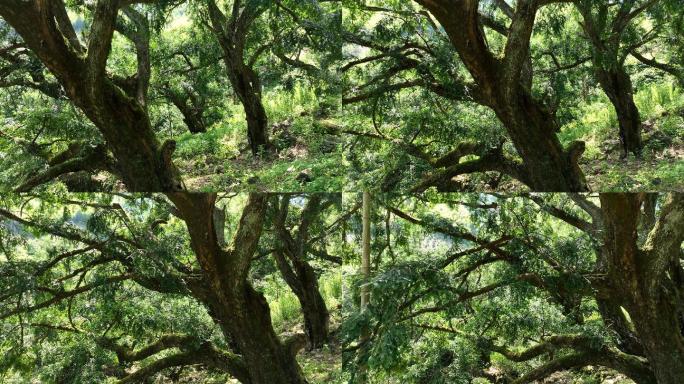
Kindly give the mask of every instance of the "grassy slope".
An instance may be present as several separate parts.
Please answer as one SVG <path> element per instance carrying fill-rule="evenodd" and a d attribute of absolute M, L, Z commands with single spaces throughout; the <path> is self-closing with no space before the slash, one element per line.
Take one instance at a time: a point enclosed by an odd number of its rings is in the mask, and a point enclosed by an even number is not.
<path fill-rule="evenodd" d="M 617 119 L 612 106 L 604 97 L 593 103 L 578 106 L 581 117 L 562 128 L 560 136 L 565 145 L 573 140 L 584 140 L 588 147 L 580 163 L 592 190 L 610 191 L 631 191 L 680 190 L 684 189 L 684 101 L 684 95 L 681 90 L 668 83 L 652 85 L 639 91 L 634 97 L 642 117 L 644 148 L 642 159 L 637 159 L 632 156 L 624 160 L 620 160 L 620 148 Z"/>
<path fill-rule="evenodd" d="M 194 135 L 185 133 L 177 137 L 177 162 L 185 177 L 186 186 L 191 190 L 258 190 L 275 192 L 280 191 L 333 191 L 342 189 L 344 169 L 340 167 L 341 157 L 339 150 L 340 144 L 335 138 L 325 134 L 315 121 L 313 114 L 318 109 L 319 99 L 311 89 L 296 85 L 291 91 L 279 90 L 268 92 L 263 98 L 271 126 L 271 140 L 278 150 L 274 157 L 267 159 L 254 159 L 246 150 L 246 127 L 244 112 L 239 104 L 228 105 L 227 117 L 212 127 L 205 133 Z M 311 181 L 301 182 L 296 179 L 303 172 L 307 174 Z M 328 118 L 334 120 L 334 116 Z"/>

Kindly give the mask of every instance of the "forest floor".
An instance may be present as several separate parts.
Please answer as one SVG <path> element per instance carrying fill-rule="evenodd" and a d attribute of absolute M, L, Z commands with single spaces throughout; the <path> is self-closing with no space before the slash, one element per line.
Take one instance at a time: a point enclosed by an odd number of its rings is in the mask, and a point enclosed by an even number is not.
<path fill-rule="evenodd" d="M 255 157 L 244 147 L 239 150 L 237 154 L 227 154 L 219 146 L 235 147 L 234 143 L 225 143 L 234 139 L 228 131 L 219 129 L 200 135 L 188 135 L 181 137 L 178 144 L 181 155 L 177 165 L 185 176 L 184 182 L 188 190 L 197 191 L 220 189 L 224 190 L 259 191 L 300 191 L 305 192 L 342 190 L 345 176 L 344 168 L 340 167 L 341 161 L 340 142 L 338 137 L 320 132 L 316 122 L 308 116 L 299 116 L 294 119 L 288 119 L 271 125 L 271 141 L 275 148 L 274 153 L 261 157 Z M 206 155 L 200 158 L 194 155 L 199 149 Z"/>
<path fill-rule="evenodd" d="M 578 382 L 578 374 L 568 371 L 557 372 L 551 375 L 542 381 L 535 381 L 536 384 L 574 384 L 578 383 L 593 384 L 634 384 L 634 381 L 621 374 L 617 374 L 613 371 L 608 370 L 601 368 L 590 367 L 581 370 L 580 374 L 581 378 Z"/>
<path fill-rule="evenodd" d="M 337 337 L 334 334 L 331 343 L 322 349 L 311 351 L 304 351 L 298 355 L 298 360 L 308 380 L 312 384 L 320 384 L 343 383 L 341 376 L 341 345 Z"/>
<path fill-rule="evenodd" d="M 584 158 L 580 163 L 585 173 L 589 185 L 592 190 L 611 191 L 627 190 L 634 191 L 678 190 L 684 189 L 683 181 L 681 176 L 684 175 L 684 138 L 670 135 L 656 128 L 655 122 L 648 121 L 643 124 L 643 135 L 644 149 L 641 160 L 632 155 L 624 159 L 620 158 L 621 152 L 619 140 L 608 140 L 601 143 L 602 153 L 592 158 Z"/>
<path fill-rule="evenodd" d="M 330 342 L 322 348 L 317 350 L 303 350 L 297 355 L 297 359 L 303 371 L 305 376 L 310 384 L 342 384 L 347 382 L 342 377 L 341 354 L 341 342 L 339 338 L 338 329 L 342 321 L 341 314 L 338 307 L 332 307 L 330 310 Z M 286 330 L 281 334 L 281 338 L 286 338 L 293 334 L 305 332 L 302 327 L 301 319 L 299 319 L 283 326 Z"/>

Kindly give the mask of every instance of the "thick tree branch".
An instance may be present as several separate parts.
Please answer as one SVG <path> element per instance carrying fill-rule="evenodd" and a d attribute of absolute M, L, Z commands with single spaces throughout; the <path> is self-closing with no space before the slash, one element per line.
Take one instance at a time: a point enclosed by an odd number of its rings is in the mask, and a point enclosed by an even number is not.
<path fill-rule="evenodd" d="M 678 262 L 682 254 L 681 246 L 684 241 L 684 194 L 680 193 L 672 193 L 668 197 L 662 208 L 659 218 L 655 226 L 651 231 L 642 248 L 644 264 L 644 277 L 647 284 L 647 288 L 653 296 L 657 296 L 657 291 L 662 285 L 662 281 L 665 276 L 666 270 L 671 266 L 673 262 Z"/>
<path fill-rule="evenodd" d="M 88 83 L 88 91 L 93 93 L 93 99 L 96 92 L 100 92 L 100 87 L 106 76 L 106 65 L 108 57 L 110 53 L 113 34 L 115 29 L 117 16 L 120 5 L 120 0 L 99 0 L 95 7 L 88 45 L 86 64 L 86 79 Z"/>
<path fill-rule="evenodd" d="M 93 147 L 89 146 L 83 149 L 75 156 L 50 166 L 36 175 L 29 178 L 16 188 L 14 192 L 27 192 L 38 186 L 49 182 L 65 174 L 83 171 L 112 170 L 105 146 L 101 144 Z"/>

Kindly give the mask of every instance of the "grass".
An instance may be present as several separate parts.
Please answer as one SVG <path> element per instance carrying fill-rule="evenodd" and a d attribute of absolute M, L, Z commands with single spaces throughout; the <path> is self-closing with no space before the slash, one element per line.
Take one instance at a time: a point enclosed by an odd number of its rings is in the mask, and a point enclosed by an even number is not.
<path fill-rule="evenodd" d="M 319 288 L 328 308 L 338 307 L 341 303 L 342 297 L 342 276 L 339 272 L 335 272 L 324 276 L 319 280 Z"/>
<path fill-rule="evenodd" d="M 302 321 L 300 309 L 301 309 L 298 299 L 281 279 L 277 278 L 276 280 L 268 284 L 265 288 L 266 294 L 271 311 L 272 322 L 277 330 L 282 330 Z M 323 275 L 319 277 L 319 290 L 330 312 L 338 307 L 342 299 L 342 279 L 341 274 L 334 272 Z"/>
<path fill-rule="evenodd" d="M 298 361 L 308 381 L 313 384 L 345 384 L 349 381 L 342 372 L 340 352 L 339 344 L 338 345 L 327 346 L 317 351 L 309 351 L 301 353 L 298 357 Z"/>
<path fill-rule="evenodd" d="M 187 189 L 195 191 L 203 191 L 220 189 L 227 190 L 238 189 L 252 191 L 327 191 L 342 190 L 345 171 L 341 166 L 340 139 L 325 133 L 313 116 L 319 107 L 319 100 L 313 88 L 296 83 L 291 90 L 279 89 L 270 91 L 262 97 L 271 125 L 271 141 L 278 149 L 276 154 L 267 159 L 253 157 L 246 151 L 246 126 L 244 112 L 239 104 L 228 105 L 224 119 L 215 124 L 204 133 L 193 135 L 187 132 L 176 137 L 177 147 L 175 154 L 177 164 L 181 170 Z"/>
<path fill-rule="evenodd" d="M 293 116 L 298 116 L 304 112 L 314 110 L 318 105 L 318 99 L 313 88 L 304 86 L 300 83 L 295 83 L 294 87 L 290 91 L 285 90 L 281 87 L 277 88 L 266 93 L 263 98 L 264 104 L 267 114 L 272 121 L 279 121 L 284 120 Z"/>
<path fill-rule="evenodd" d="M 297 298 L 292 292 L 288 291 L 279 297 L 270 305 L 272 320 L 277 329 L 283 326 L 300 320 L 301 315 L 299 302 Z"/>
<path fill-rule="evenodd" d="M 586 151 L 580 162 L 592 190 L 613 191 L 630 191 L 681 190 L 683 181 L 681 176 L 684 172 L 684 92 L 670 83 L 655 83 L 647 86 L 637 92 L 634 98 L 641 115 L 643 124 L 642 136 L 644 145 L 642 159 L 629 158 L 624 160 L 620 159 L 620 147 L 617 118 L 613 107 L 605 96 L 601 96 L 591 103 L 578 105 L 581 116 L 562 127 L 559 137 L 565 146 L 574 140 L 583 140 L 586 144 Z"/>

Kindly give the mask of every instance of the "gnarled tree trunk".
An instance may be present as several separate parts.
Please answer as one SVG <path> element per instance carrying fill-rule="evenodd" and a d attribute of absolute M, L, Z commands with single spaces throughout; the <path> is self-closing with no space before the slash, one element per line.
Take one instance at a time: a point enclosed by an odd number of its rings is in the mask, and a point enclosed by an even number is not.
<path fill-rule="evenodd" d="M 188 90 L 183 93 L 177 92 L 169 87 L 163 91 L 164 93 L 169 100 L 176 106 L 183 116 L 183 120 L 189 131 L 193 134 L 206 132 L 207 128 L 203 117 L 204 109 L 195 98 L 191 89 Z"/>
<path fill-rule="evenodd" d="M 472 89 L 472 97 L 479 103 L 493 109 L 505 127 L 523 161 L 520 174 L 516 176 L 535 191 L 586 191 L 587 186 L 577 161 L 584 148 L 583 143 L 574 143 L 565 150 L 556 136 L 558 128 L 554 117 L 539 100 L 535 100 L 527 88 L 530 74 L 526 66 L 529 62 L 529 45 L 536 14 L 542 2 L 534 1 L 518 1 L 509 29 L 503 58 L 495 56 L 489 48 L 482 30 L 479 12 L 479 2 L 467 0 L 456 2 L 448 0 L 414 0 L 430 11 L 443 27 L 463 63 L 475 81 L 475 85 Z"/>
<path fill-rule="evenodd" d="M 624 67 L 624 60 L 627 54 L 621 55 L 621 40 L 631 20 L 657 2 L 646 3 L 639 7 L 635 1 L 624 1 L 612 16 L 612 20 L 608 20 L 609 6 L 608 2 L 574 2 L 583 19 L 582 27 L 592 47 L 592 62 L 596 78 L 615 109 L 618 118 L 620 139 L 623 149 L 623 157 L 627 157 L 629 152 L 633 152 L 635 156 L 640 157 L 642 148 L 641 135 L 641 121 L 638 109 L 633 99 L 633 89 L 631 80 Z"/>
<path fill-rule="evenodd" d="M 318 289 L 318 283 L 313 284 L 308 284 L 309 288 L 305 291 L 303 295 L 298 296 L 300 302 L 302 306 L 302 311 L 305 323 L 305 329 L 310 348 L 315 349 L 323 347 L 328 341 L 329 337 L 329 324 L 330 316 L 324 300 Z M 309 278 L 317 279 L 314 274 Z"/>
<path fill-rule="evenodd" d="M 602 194 L 601 202 L 605 222 L 603 256 L 606 263 L 606 279 L 607 293 L 619 301 L 628 313 L 659 384 L 669 384 L 680 383 L 684 374 L 684 339 L 683 304 L 684 283 L 681 279 L 681 245 L 684 238 L 684 195 L 671 195 L 661 209 L 660 218 L 646 240 L 643 247 L 638 247 L 637 230 L 643 196 L 634 194 Z"/>
<path fill-rule="evenodd" d="M 68 96 L 98 128 L 114 156 L 115 162 L 112 169 L 132 191 L 173 191 L 182 189 L 179 173 L 171 161 L 171 156 L 176 144 L 170 141 L 161 146 L 153 132 L 145 109 L 136 98 L 136 89 L 129 93 L 106 74 L 106 63 L 111 47 L 111 41 L 119 9 L 122 5 L 121 1 L 98 2 L 95 8 L 93 25 L 86 57 L 78 40 L 65 37 L 75 35 L 72 26 L 54 12 L 64 12 L 64 6 L 52 1 L 25 1 L 11 0 L 0 3 L 0 14 L 21 36 L 26 44 L 56 77 L 63 86 Z"/>
<path fill-rule="evenodd" d="M 504 124 L 511 139 L 523 161 L 523 170 L 522 179 L 533 191 L 583 191 L 587 190 L 585 178 L 578 164 L 578 160 L 584 150 L 584 146 L 580 142 L 564 150 L 556 134 L 558 127 L 554 116 L 549 112 L 522 87 L 519 87 L 514 97 L 505 97 L 499 96 L 494 107 L 497 115 Z"/>
<path fill-rule="evenodd" d="M 263 295 L 252 288 L 249 283 L 224 294 L 222 299 L 227 307 L 235 309 L 230 312 L 229 317 L 225 319 L 231 331 L 231 336 L 239 348 L 250 372 L 251 382 L 255 384 L 303 384 L 307 383 L 295 358 L 296 350 L 282 343 L 274 331 L 272 326 L 269 307 Z"/>
<path fill-rule="evenodd" d="M 643 356 L 644 350 L 639 337 L 632 330 L 629 321 L 625 316 L 619 303 L 614 300 L 608 299 L 597 298 L 597 302 L 598 308 L 604 323 L 617 334 L 618 339 L 617 344 L 619 349 L 624 352 L 632 355 Z"/>
<path fill-rule="evenodd" d="M 216 229 L 214 214 L 216 195 L 198 195 L 179 193 L 169 195 L 186 223 L 191 240 L 191 245 L 202 269 L 203 274 L 214 300 L 212 316 L 218 317 L 222 328 L 241 355 L 249 373 L 250 384 L 307 384 L 295 357 L 300 344 L 295 342 L 281 342 L 273 328 L 268 304 L 264 296 L 253 288 L 247 279 L 252 258 L 256 250 L 260 238 L 266 211 L 266 195 L 251 194 L 244 210 L 230 248 L 225 249 L 221 246 Z"/>

